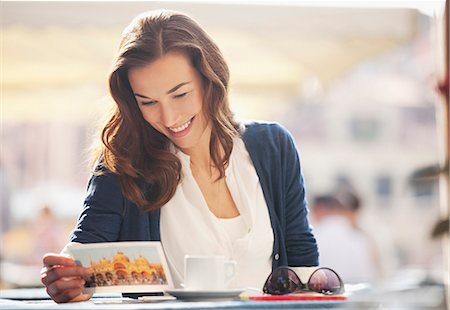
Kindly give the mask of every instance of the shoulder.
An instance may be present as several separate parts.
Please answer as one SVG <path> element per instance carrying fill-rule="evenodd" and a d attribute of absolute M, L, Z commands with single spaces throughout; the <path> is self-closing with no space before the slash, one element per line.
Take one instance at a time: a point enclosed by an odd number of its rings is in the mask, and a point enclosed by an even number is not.
<path fill-rule="evenodd" d="M 243 123 L 244 128 L 243 129 L 243 137 L 249 137 L 249 138 L 257 136 L 258 137 L 264 135 L 268 137 L 283 136 L 290 135 L 287 129 L 280 124 L 276 122 L 260 121 L 251 121 Z"/>
<path fill-rule="evenodd" d="M 243 124 L 244 128 L 243 127 L 242 137 L 248 149 L 254 149 L 263 148 L 266 150 L 272 148 L 277 151 L 281 147 L 285 147 L 293 145 L 293 140 L 291 135 L 287 129 L 280 124 L 276 122 L 256 121 L 252 121 Z"/>
<path fill-rule="evenodd" d="M 121 192 L 120 181 L 118 175 L 112 172 L 107 168 L 101 164 L 97 164 L 92 173 L 88 183 L 88 193 L 91 194 L 94 192 L 97 194 L 102 193 L 100 194 L 109 195 L 112 193 Z"/>

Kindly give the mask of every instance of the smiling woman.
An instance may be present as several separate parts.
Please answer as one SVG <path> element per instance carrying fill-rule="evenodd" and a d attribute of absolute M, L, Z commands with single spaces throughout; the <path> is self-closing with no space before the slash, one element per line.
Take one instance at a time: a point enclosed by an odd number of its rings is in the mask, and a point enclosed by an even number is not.
<path fill-rule="evenodd" d="M 173 195 L 180 176 L 180 163 L 169 147 L 171 141 L 181 149 L 191 149 L 202 140 L 199 148 L 206 157 L 200 155 L 197 163 L 207 168 L 213 163 L 221 179 L 224 175 L 224 167 L 231 153 L 233 136 L 238 133 L 238 125 L 233 119 L 228 105 L 226 92 L 229 80 L 228 68 L 218 48 L 210 38 L 197 23 L 186 16 L 160 12 L 153 15 L 140 15 L 125 30 L 116 63 L 110 77 L 110 90 L 119 110 L 107 125 L 103 133 L 103 140 L 107 149 L 101 151 L 105 165 L 110 170 L 122 175 L 121 182 L 125 197 L 139 204 L 148 210 L 156 209 L 168 202 Z M 140 175 L 157 190 L 150 195 L 145 195 L 133 179 Z M 171 130 L 185 126 L 191 120 L 193 121 L 190 133 Z M 130 134 L 137 134 L 142 144 L 130 144 Z M 183 90 L 194 93 L 181 100 Z M 178 85 L 188 82 L 192 85 L 183 86 L 182 90 L 178 90 Z M 174 106 L 179 100 L 188 104 Z M 124 118 L 117 118 L 118 112 Z M 131 132 L 132 126 L 139 126 Z M 211 140 L 211 148 L 209 151 L 209 140 Z"/>
<path fill-rule="evenodd" d="M 306 196 L 300 163 L 295 144 L 289 132 L 279 124 L 259 122 L 242 124 L 235 121 L 228 103 L 229 74 L 227 65 L 219 49 L 206 32 L 193 20 L 185 14 L 163 10 L 143 13 L 134 19 L 124 32 L 116 61 L 109 78 L 110 92 L 116 105 L 113 115 L 102 130 L 102 145 L 95 156 L 96 168 L 89 182 L 84 208 L 70 241 L 82 243 L 149 240 L 162 242 L 175 285 L 179 287 L 183 281 L 184 256 L 189 255 L 207 255 L 224 256 L 237 262 L 234 282 L 230 285 L 236 288 L 261 287 L 272 268 L 289 265 L 295 267 L 319 265 L 317 245 L 307 218 Z M 43 259 L 45 270 L 41 275 L 48 293 L 57 302 L 85 300 L 91 297 L 82 293 L 85 277 L 90 275 L 90 270 L 75 266 L 75 262 L 62 255 L 47 254 Z"/>

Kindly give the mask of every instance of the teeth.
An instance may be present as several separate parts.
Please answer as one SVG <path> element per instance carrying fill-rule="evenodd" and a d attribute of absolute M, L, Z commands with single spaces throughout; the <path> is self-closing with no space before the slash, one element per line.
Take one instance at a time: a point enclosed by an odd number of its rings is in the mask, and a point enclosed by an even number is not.
<path fill-rule="evenodd" d="M 191 121 L 190 119 L 189 121 L 182 125 L 178 127 L 169 127 L 170 130 L 174 132 L 179 132 L 185 129 L 190 125 Z"/>

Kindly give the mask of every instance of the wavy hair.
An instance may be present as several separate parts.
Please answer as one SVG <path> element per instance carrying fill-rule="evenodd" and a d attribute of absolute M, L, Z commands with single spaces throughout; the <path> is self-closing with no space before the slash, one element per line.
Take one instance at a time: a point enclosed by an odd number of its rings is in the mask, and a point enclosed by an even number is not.
<path fill-rule="evenodd" d="M 115 102 L 113 114 L 104 127 L 101 134 L 102 144 L 98 158 L 99 165 L 118 175 L 122 191 L 125 197 L 148 212 L 162 207 L 172 198 L 181 179 L 181 162 L 171 149 L 171 141 L 145 121 L 134 96 L 128 78 L 128 71 L 132 68 L 144 66 L 170 52 L 181 52 L 189 58 L 194 68 L 199 72 L 203 82 L 204 92 L 203 104 L 206 116 L 211 123 L 210 155 L 213 164 L 220 172 L 219 179 L 223 177 L 233 146 L 233 137 L 239 133 L 239 126 L 234 120 L 228 104 L 228 94 L 229 72 L 228 67 L 219 49 L 206 32 L 192 19 L 185 14 L 164 10 L 146 12 L 136 17 L 124 31 L 117 56 L 109 78 L 110 93 Z"/>

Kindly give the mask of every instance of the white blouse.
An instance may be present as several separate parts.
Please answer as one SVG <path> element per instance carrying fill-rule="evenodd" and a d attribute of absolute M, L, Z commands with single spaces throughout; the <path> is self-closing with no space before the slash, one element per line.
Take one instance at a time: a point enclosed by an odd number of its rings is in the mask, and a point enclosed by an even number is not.
<path fill-rule="evenodd" d="M 184 255 L 222 255 L 237 262 L 236 273 L 230 288 L 238 288 L 255 287 L 261 289 L 267 277 L 271 271 L 273 245 L 274 237 L 267 207 L 259 180 L 252 162 L 243 142 L 240 138 L 234 138 L 234 146 L 225 172 L 227 184 L 240 215 L 231 219 L 219 219 L 210 211 L 199 187 L 191 173 L 189 156 L 180 151 L 176 152 L 182 163 L 182 180 L 178 186 L 175 194 L 172 198 L 161 210 L 160 225 L 161 239 L 175 287 L 179 287 L 183 283 L 184 261 Z"/>

